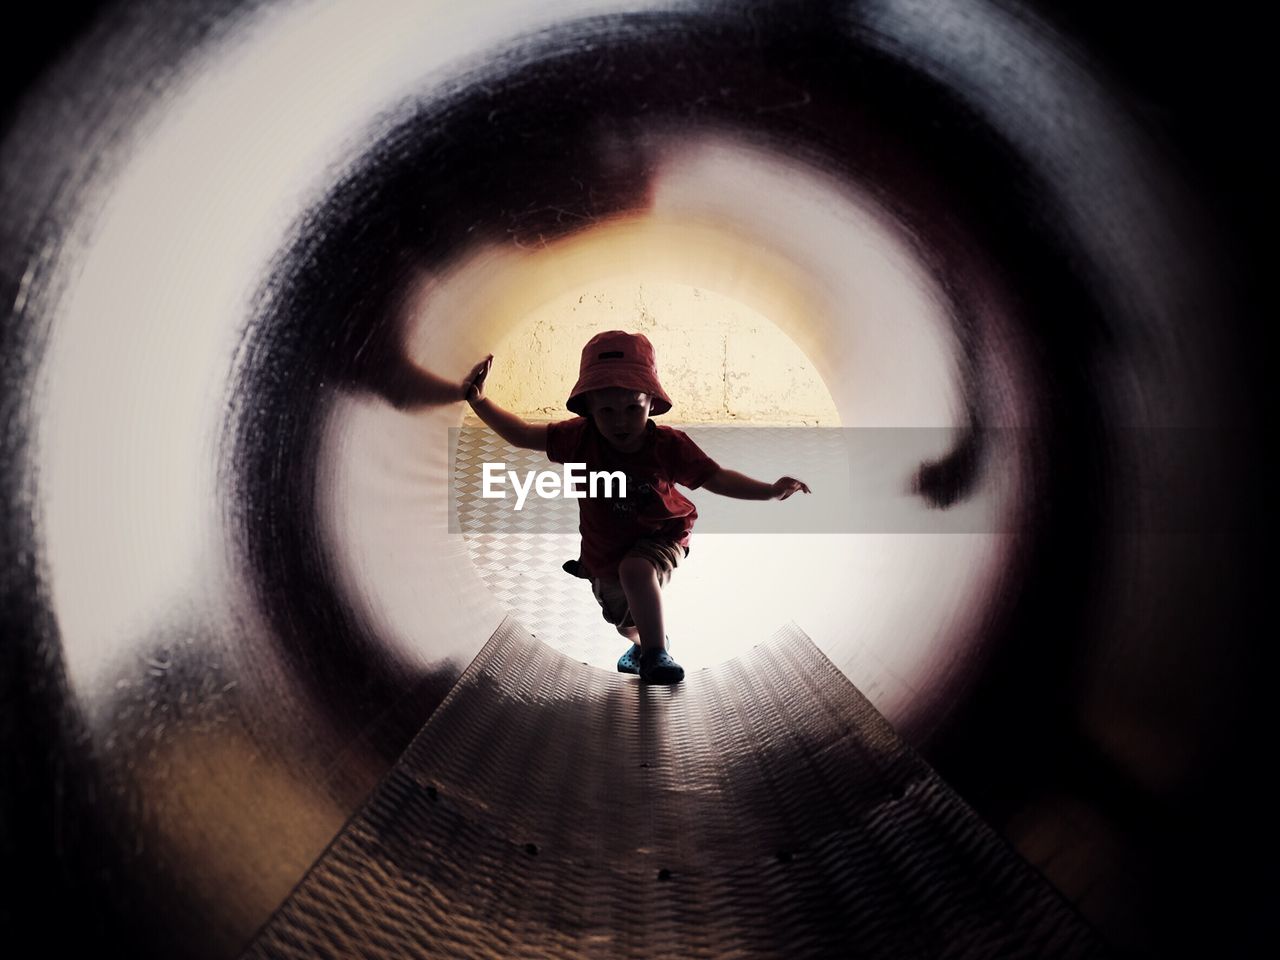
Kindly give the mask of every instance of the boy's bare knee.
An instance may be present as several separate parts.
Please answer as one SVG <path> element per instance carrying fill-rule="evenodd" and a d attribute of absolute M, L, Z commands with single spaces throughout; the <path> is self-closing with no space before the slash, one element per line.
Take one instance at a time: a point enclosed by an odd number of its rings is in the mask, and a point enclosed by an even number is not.
<path fill-rule="evenodd" d="M 656 577 L 656 572 L 652 564 L 640 557 L 626 557 L 620 562 L 618 570 L 620 580 L 624 583 L 641 583 Z"/>

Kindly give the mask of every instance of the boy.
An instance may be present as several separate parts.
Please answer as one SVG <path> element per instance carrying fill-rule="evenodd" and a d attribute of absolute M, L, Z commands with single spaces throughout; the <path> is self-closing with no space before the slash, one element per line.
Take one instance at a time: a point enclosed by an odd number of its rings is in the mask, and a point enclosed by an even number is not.
<path fill-rule="evenodd" d="M 626 475 L 625 496 L 580 498 L 581 559 L 564 565 L 573 574 L 589 579 L 605 620 L 634 642 L 618 662 L 618 671 L 638 674 L 643 682 L 679 683 L 685 672 L 668 652 L 660 591 L 681 559 L 689 555 L 689 535 L 698 514 L 692 503 L 675 489 L 675 483 L 741 499 L 786 499 L 797 491 L 811 492 L 804 483 L 787 476 L 770 485 L 720 467 L 681 430 L 657 425 L 649 418 L 669 411 L 672 403 L 658 380 L 654 350 L 645 335 L 611 331 L 594 336 L 583 349 L 579 377 L 566 404 L 575 418 L 548 424 L 531 424 L 490 402 L 483 393 L 493 355 L 476 365 L 460 387 L 475 413 L 507 442 L 518 447 L 541 450 L 555 463 L 585 463 L 587 471 L 621 471 Z"/>

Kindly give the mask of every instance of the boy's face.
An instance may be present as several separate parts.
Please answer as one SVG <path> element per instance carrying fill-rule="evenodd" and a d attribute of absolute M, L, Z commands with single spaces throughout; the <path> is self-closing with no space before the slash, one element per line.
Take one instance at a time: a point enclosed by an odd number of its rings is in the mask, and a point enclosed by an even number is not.
<path fill-rule="evenodd" d="M 615 448 L 623 452 L 636 452 L 643 444 L 652 400 L 648 394 L 623 388 L 607 388 L 591 392 L 588 396 L 588 400 L 591 416 L 599 433 Z"/>

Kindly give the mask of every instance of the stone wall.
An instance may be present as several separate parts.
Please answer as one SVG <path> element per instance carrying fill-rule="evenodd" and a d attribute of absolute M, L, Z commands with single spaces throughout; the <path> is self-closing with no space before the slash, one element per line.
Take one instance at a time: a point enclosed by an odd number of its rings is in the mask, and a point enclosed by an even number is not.
<path fill-rule="evenodd" d="M 719 294 L 675 283 L 639 283 L 630 279 L 599 282 L 544 304 L 491 349 L 495 356 L 487 391 L 496 403 L 531 420 L 557 419 L 569 415 L 564 404 L 577 377 L 581 348 L 594 334 L 611 328 L 644 333 L 655 345 L 660 378 L 674 405 L 665 421 L 671 423 L 749 423 L 834 426 L 840 422 L 825 384 L 795 344 L 763 315 Z"/>

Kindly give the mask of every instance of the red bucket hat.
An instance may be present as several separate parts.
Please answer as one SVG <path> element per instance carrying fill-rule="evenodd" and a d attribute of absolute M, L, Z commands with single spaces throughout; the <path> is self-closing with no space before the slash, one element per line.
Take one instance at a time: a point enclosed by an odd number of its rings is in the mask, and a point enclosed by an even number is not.
<path fill-rule="evenodd" d="M 598 334 L 590 339 L 583 349 L 580 365 L 580 374 L 567 402 L 568 410 L 580 416 L 589 416 L 585 394 L 594 390 L 612 387 L 631 389 L 649 394 L 651 398 L 651 417 L 670 411 L 671 402 L 658 380 L 654 350 L 649 340 L 642 334 L 631 334 L 616 330 Z"/>

